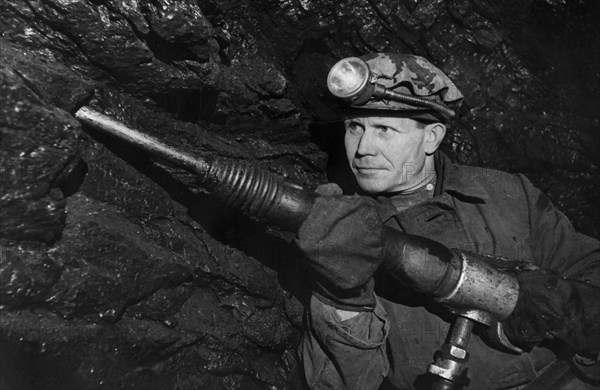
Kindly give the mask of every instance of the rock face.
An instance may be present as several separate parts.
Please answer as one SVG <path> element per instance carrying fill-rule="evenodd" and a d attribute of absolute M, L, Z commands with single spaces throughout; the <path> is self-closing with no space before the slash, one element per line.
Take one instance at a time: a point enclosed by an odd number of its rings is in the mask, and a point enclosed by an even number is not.
<path fill-rule="evenodd" d="M 85 103 L 192 154 L 225 156 L 250 162 L 311 188 L 330 179 L 344 180 L 335 107 L 324 89 L 324 78 L 330 66 L 341 57 L 372 51 L 404 51 L 426 56 L 451 76 L 467 100 L 443 148 L 458 161 L 525 173 L 570 216 L 579 230 L 597 236 L 600 231 L 598 113 L 599 89 L 596 22 L 600 14 L 597 2 L 456 0 L 394 1 L 271 1 L 5 0 L 0 4 L 1 170 L 0 207 L 0 328 L 2 333 L 0 387 L 10 389 L 165 389 L 284 389 L 295 364 L 294 350 L 300 329 L 304 283 L 290 236 L 228 208 L 204 192 L 192 175 L 149 159 L 148 155 L 81 128 L 72 112 Z"/>

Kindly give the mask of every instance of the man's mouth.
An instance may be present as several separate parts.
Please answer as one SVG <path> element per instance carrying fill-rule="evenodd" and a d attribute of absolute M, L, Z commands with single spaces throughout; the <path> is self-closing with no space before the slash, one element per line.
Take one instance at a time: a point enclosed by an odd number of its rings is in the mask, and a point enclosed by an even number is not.
<path fill-rule="evenodd" d="M 369 171 L 380 170 L 384 170 L 385 168 L 378 167 L 360 166 L 355 166 L 355 169 L 359 171 Z"/>

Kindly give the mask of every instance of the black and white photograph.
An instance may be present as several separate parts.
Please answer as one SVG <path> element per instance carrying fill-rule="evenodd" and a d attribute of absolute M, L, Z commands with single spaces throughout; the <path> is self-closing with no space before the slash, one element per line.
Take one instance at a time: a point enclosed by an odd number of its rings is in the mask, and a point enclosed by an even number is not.
<path fill-rule="evenodd" d="M 587 0 L 1 0 L 0 11 L 0 390 L 600 390 L 600 1 Z"/>

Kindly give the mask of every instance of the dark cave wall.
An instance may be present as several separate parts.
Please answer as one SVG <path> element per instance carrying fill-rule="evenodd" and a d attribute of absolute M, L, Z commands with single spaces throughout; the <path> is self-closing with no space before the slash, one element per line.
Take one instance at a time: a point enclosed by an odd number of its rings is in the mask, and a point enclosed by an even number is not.
<path fill-rule="evenodd" d="M 303 280 L 289 236 L 227 208 L 205 193 L 190 174 L 155 162 L 142 153 L 82 129 L 71 113 L 84 102 L 187 152 L 243 159 L 311 188 L 334 177 L 339 166 L 335 107 L 324 89 L 324 76 L 337 59 L 370 51 L 404 51 L 427 56 L 453 78 L 467 99 L 443 147 L 457 161 L 525 173 L 570 216 L 578 229 L 595 236 L 600 232 L 598 130 L 599 77 L 597 52 L 599 7 L 592 2 L 514 1 L 498 3 L 484 0 L 251 2 L 247 1 L 6 1 L 0 3 L 0 75 L 2 100 L 0 134 L 0 315 L 0 386 L 7 389 L 158 388 L 265 389 L 284 388 L 293 366 L 302 313 Z"/>

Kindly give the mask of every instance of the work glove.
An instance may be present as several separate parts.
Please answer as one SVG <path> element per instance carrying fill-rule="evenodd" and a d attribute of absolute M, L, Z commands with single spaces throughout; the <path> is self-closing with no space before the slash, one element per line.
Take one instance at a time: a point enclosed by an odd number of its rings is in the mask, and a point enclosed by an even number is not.
<path fill-rule="evenodd" d="M 511 342 L 526 349 L 535 345 L 546 339 L 559 339 L 568 345 L 573 351 L 586 355 L 597 355 L 600 350 L 600 306 L 597 301 L 600 296 L 600 287 L 579 280 L 562 277 L 553 271 L 541 269 L 519 273 L 517 277 L 519 284 L 519 297 L 512 313 L 503 323 L 505 333 Z"/>
<path fill-rule="evenodd" d="M 370 197 L 327 195 L 317 199 L 309 215 L 300 228 L 296 243 L 307 259 L 307 263 L 314 276 L 313 292 L 317 298 L 339 309 L 354 311 L 370 310 L 374 307 L 375 301 L 373 293 L 374 281 L 373 275 L 380 268 L 395 279 L 402 286 L 426 294 L 442 294 L 447 292 L 439 290 L 440 285 L 452 270 L 451 263 L 454 253 L 440 243 L 421 237 L 410 235 L 383 225 L 379 213 L 383 206 Z M 337 186 L 331 184 L 321 187 L 316 191 L 322 194 L 337 194 L 341 192 Z"/>
<path fill-rule="evenodd" d="M 355 311 L 372 310 L 376 304 L 373 291 L 374 283 L 373 276 L 381 264 L 383 224 L 377 211 L 378 207 L 376 200 L 367 197 L 331 195 L 318 197 L 311 212 L 299 229 L 296 244 L 306 257 L 308 267 L 313 274 L 313 292 L 318 299 L 339 309 Z M 322 187 L 319 192 L 324 193 Z"/>

